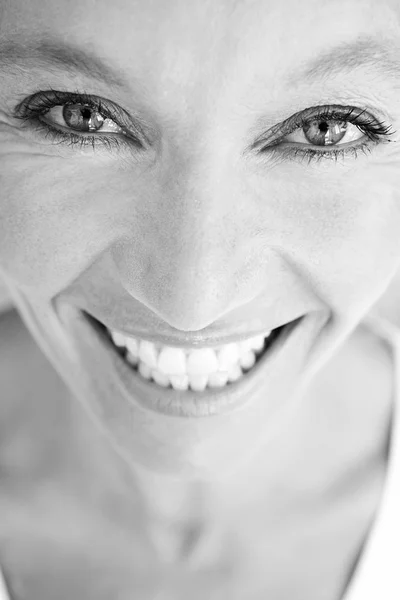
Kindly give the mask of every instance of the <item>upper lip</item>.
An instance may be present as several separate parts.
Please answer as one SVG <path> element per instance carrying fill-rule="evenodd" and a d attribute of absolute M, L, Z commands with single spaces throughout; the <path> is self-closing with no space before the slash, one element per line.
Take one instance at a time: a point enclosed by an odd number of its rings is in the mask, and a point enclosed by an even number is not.
<path fill-rule="evenodd" d="M 140 327 L 135 328 L 130 328 L 107 325 L 97 318 L 85 311 L 89 318 L 93 318 L 110 330 L 117 331 L 129 337 L 133 337 L 168 346 L 175 346 L 185 348 L 191 348 L 214 347 L 244 341 L 252 337 L 260 335 L 264 336 L 271 331 L 287 324 L 302 317 L 303 315 L 296 317 L 290 321 L 287 321 L 276 325 L 270 329 L 255 330 L 249 329 L 239 333 L 224 335 L 207 334 L 194 332 L 188 333 L 181 331 L 177 332 L 164 326 L 164 332 L 152 333 Z"/>

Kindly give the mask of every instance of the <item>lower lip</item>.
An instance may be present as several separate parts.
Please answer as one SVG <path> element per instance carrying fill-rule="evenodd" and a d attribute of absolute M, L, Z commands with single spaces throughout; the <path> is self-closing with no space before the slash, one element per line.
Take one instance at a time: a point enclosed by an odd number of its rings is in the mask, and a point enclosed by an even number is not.
<path fill-rule="evenodd" d="M 272 371 L 279 360 L 289 347 L 299 342 L 302 331 L 307 320 L 304 316 L 292 321 L 283 327 L 279 335 L 251 369 L 235 382 L 228 384 L 222 388 L 208 389 L 202 392 L 176 390 L 172 388 L 164 388 L 149 380 L 142 378 L 124 359 L 119 353 L 103 329 L 95 326 L 96 322 L 87 314 L 81 313 L 83 317 L 81 325 L 88 327 L 95 335 L 99 344 L 106 350 L 114 368 L 128 398 L 146 410 L 169 416 L 185 418 L 198 418 L 226 414 L 242 408 L 248 403 L 255 390 L 264 385 L 268 379 L 268 373 Z"/>

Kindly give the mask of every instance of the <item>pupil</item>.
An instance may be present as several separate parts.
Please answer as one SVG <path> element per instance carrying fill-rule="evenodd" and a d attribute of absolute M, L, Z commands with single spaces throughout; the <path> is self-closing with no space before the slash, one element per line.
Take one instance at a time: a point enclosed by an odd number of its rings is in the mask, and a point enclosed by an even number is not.
<path fill-rule="evenodd" d="M 63 111 L 63 118 L 69 126 L 79 131 L 97 131 L 103 123 L 104 119 L 98 112 L 98 116 L 93 116 L 93 108 L 89 106 L 83 106 L 79 104 L 72 104 L 70 105 L 65 105 Z"/>
<path fill-rule="evenodd" d="M 331 119 L 326 120 L 313 120 L 307 127 L 303 129 L 306 139 L 312 144 L 320 146 L 324 146 L 336 144 L 346 135 L 346 123 Z"/>
<path fill-rule="evenodd" d="M 90 119 L 91 117 L 91 113 L 90 109 L 86 107 L 81 111 L 83 119 Z"/>

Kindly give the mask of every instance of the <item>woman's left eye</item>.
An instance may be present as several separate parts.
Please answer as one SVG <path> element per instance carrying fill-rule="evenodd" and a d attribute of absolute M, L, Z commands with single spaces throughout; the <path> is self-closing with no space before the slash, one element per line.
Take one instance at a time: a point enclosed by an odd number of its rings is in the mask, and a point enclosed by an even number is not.
<path fill-rule="evenodd" d="M 328 159 L 337 161 L 338 157 L 350 154 L 355 158 L 360 150 L 365 154 L 372 151 L 372 147 L 384 142 L 390 142 L 389 136 L 396 132 L 391 131 L 391 126 L 379 121 L 363 109 L 335 105 L 331 106 L 310 108 L 294 115 L 278 126 L 273 128 L 268 137 L 274 139 L 268 144 L 265 139 L 256 142 L 256 147 L 262 146 L 258 151 L 259 154 L 266 154 L 270 153 L 284 159 L 300 159 L 306 157 L 308 161 L 315 160 Z M 281 134 L 276 140 L 275 133 Z"/>
<path fill-rule="evenodd" d="M 57 125 L 69 128 L 76 132 L 85 133 L 92 133 L 101 131 L 103 133 L 123 133 L 124 129 L 111 119 L 104 116 L 96 109 L 88 105 L 78 104 L 71 104 L 57 105 L 50 109 L 45 114 L 45 119 L 41 119 L 48 121 L 50 116 L 50 125 Z"/>
<path fill-rule="evenodd" d="M 325 119 L 316 119 L 309 122 L 285 137 L 280 141 L 303 143 L 308 143 L 316 146 L 320 146 L 324 147 L 333 145 L 337 145 L 341 142 L 343 144 L 347 142 L 356 141 L 363 138 L 364 135 L 357 126 L 345 120 L 339 121 Z"/>

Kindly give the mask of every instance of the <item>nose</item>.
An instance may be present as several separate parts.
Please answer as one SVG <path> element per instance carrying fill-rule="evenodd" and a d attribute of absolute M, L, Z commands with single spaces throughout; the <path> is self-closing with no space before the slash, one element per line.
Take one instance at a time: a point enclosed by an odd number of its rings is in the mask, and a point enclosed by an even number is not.
<path fill-rule="evenodd" d="M 140 230 L 140 239 L 130 238 L 119 251 L 117 261 L 122 280 L 128 292 L 172 327 L 184 331 L 196 331 L 205 328 L 236 308 L 249 301 L 258 294 L 262 280 L 259 276 L 260 252 L 252 232 L 257 217 L 246 198 L 239 172 L 216 154 L 203 160 L 187 158 L 179 164 L 170 165 L 158 182 L 151 204 L 145 218 L 141 217 Z"/>

